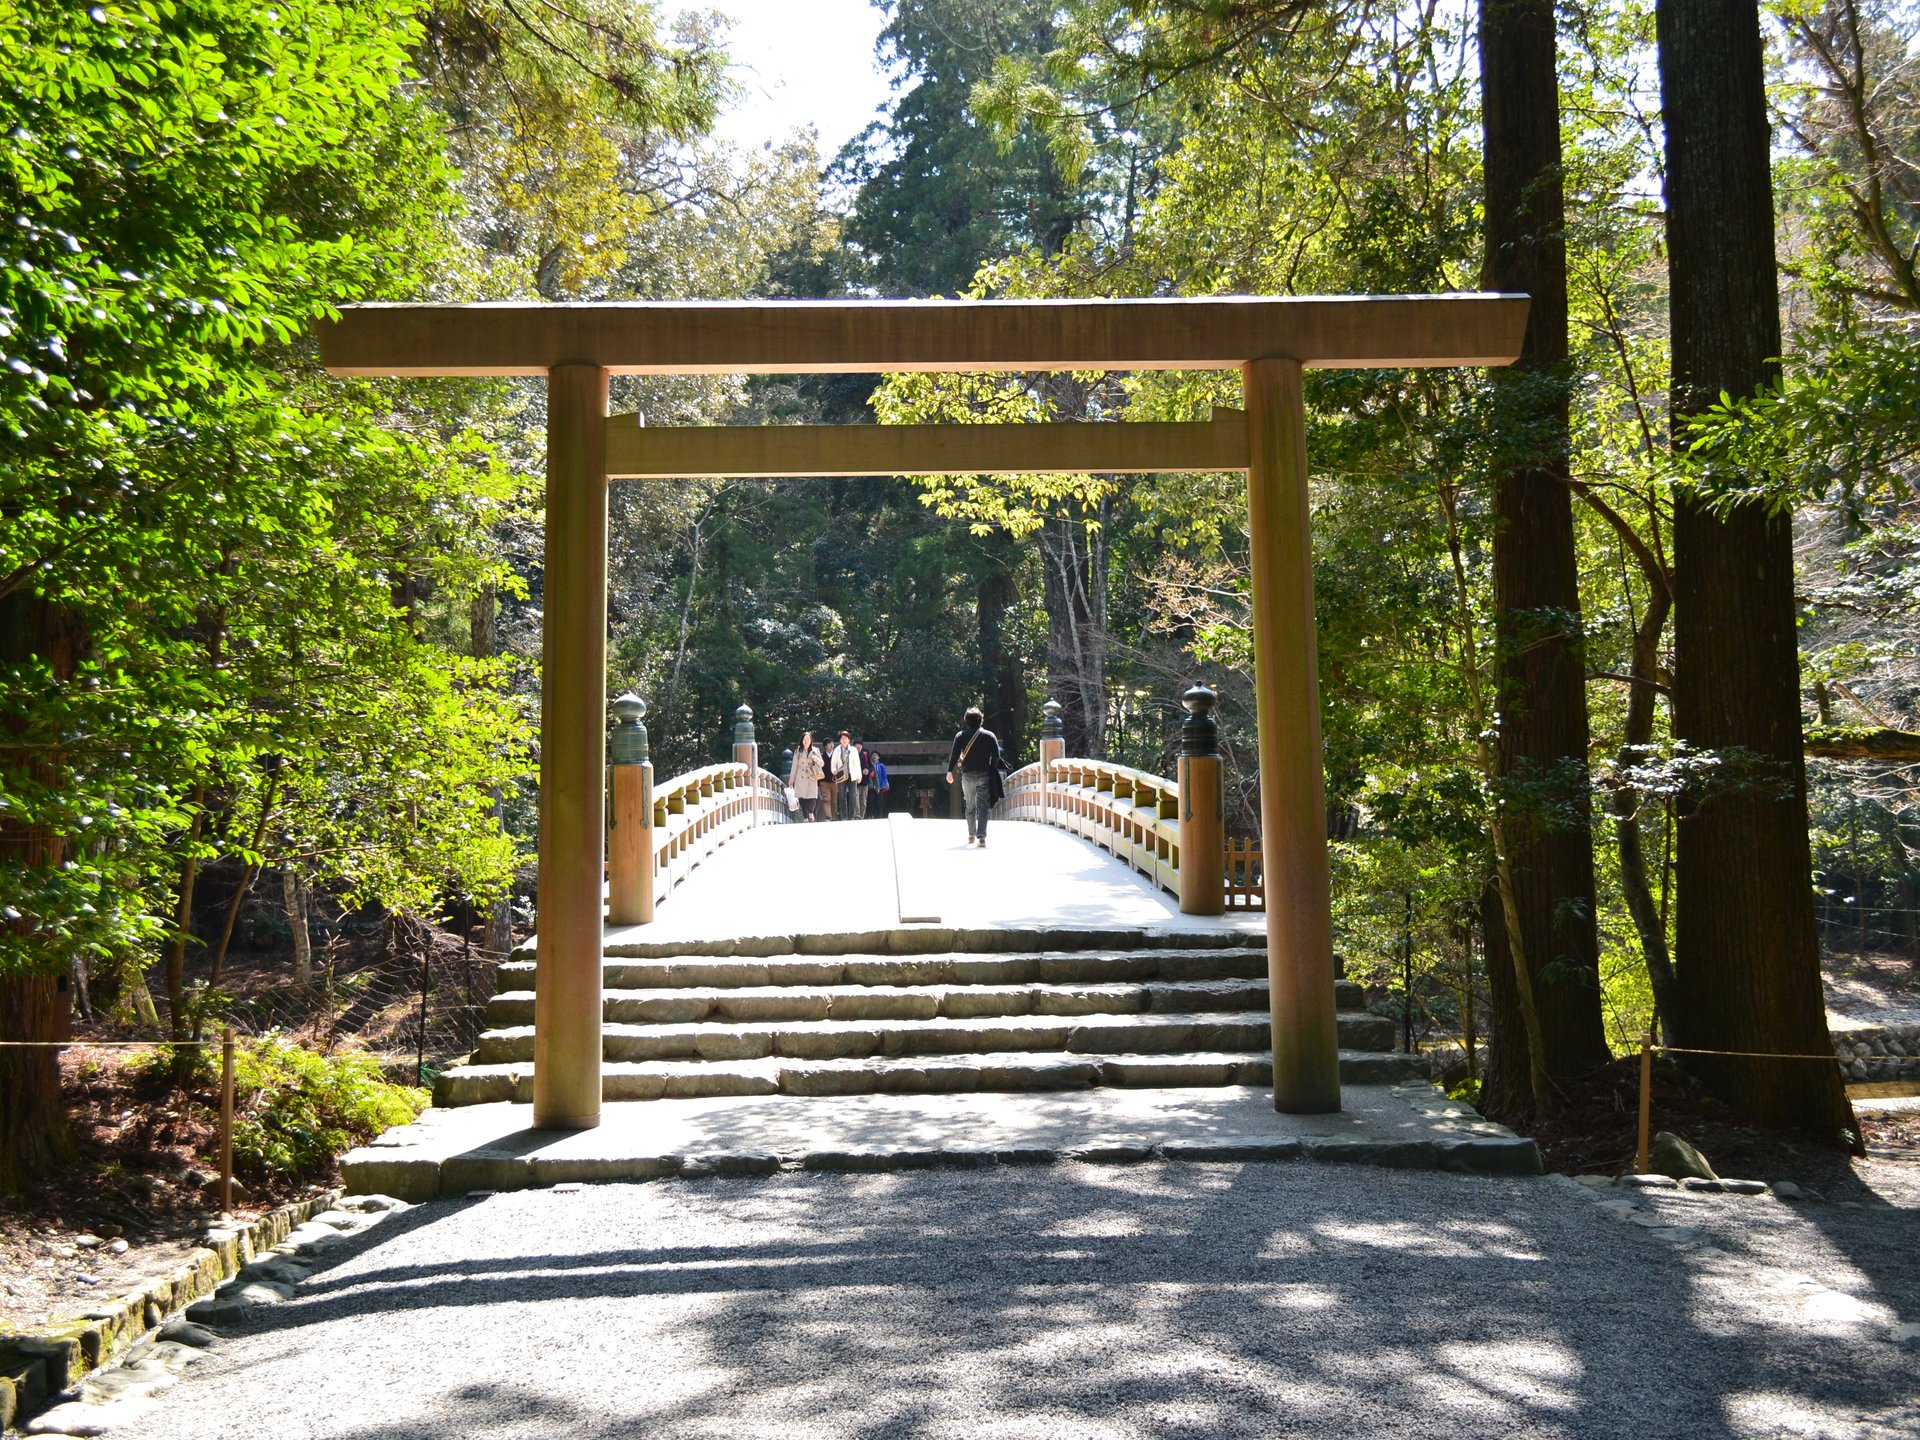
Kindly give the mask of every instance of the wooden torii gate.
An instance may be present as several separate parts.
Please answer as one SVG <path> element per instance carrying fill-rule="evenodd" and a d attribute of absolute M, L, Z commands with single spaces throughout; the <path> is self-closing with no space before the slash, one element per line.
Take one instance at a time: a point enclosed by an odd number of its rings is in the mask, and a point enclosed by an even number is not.
<path fill-rule="evenodd" d="M 590 304 L 352 305 L 319 331 L 322 362 L 335 374 L 351 376 L 547 376 L 548 406 L 539 851 L 540 961 L 537 971 L 534 1126 L 575 1130 L 597 1125 L 601 1108 L 601 996 L 608 480 L 616 478 L 755 477 L 936 473 L 1245 471 L 1248 491 L 1275 1108 L 1292 1114 L 1338 1111 L 1340 1096 L 1310 544 L 1302 369 L 1506 365 L 1519 356 L 1529 304 L 1525 295 L 1447 295 L 1084 300 L 655 302 Z M 608 416 L 610 374 L 849 372 L 1239 369 L 1246 406 L 1197 423 L 712 427 L 643 427 L 635 416 Z"/>

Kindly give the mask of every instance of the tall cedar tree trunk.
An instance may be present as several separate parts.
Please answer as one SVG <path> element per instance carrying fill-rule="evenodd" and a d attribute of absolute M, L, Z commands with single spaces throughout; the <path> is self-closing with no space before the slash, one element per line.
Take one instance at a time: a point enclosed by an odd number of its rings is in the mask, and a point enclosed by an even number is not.
<path fill-rule="evenodd" d="M 1482 68 L 1486 241 L 1483 281 L 1488 290 L 1529 292 L 1532 302 L 1522 357 L 1495 378 L 1501 447 L 1496 463 L 1494 506 L 1495 691 L 1500 719 L 1497 766 L 1520 938 L 1538 1010 L 1545 1072 L 1552 1081 L 1574 1080 L 1609 1060 L 1600 1004 L 1587 753 L 1589 736 L 1568 459 L 1567 296 L 1554 8 L 1550 0 L 1482 0 L 1479 35 Z M 1498 901 L 1487 906 L 1487 955 L 1493 1034 L 1484 1101 L 1490 1113 L 1513 1116 L 1531 1112 L 1530 1055 L 1513 969 L 1515 952 Z"/>
<path fill-rule="evenodd" d="M 1729 778 L 1688 799 L 1677 837 L 1676 1043 L 1702 1049 L 1824 1056 L 1833 1053 L 1824 1009 L 1809 848 L 1795 610 L 1791 515 L 1749 502 L 1715 514 L 1686 492 L 1675 495 L 1675 734 L 1696 751 L 1717 751 L 1732 763 Z M 1781 345 L 1762 43 L 1754 0 L 1660 0 L 1656 15 L 1665 130 L 1675 443 L 1684 443 L 1683 422 L 1725 394 L 1744 398 L 1775 378 Z M 1837 1065 L 1801 1060 L 1689 1057 L 1689 1068 L 1734 1108 L 1756 1123 L 1791 1126 L 1834 1143 L 1858 1133 Z"/>
<path fill-rule="evenodd" d="M 0 1194 L 14 1194 L 72 1155 L 75 1146 L 60 1091 L 57 1051 L 46 1044 L 64 1037 L 69 1026 L 71 997 L 64 969 L 0 973 L 0 1041 L 33 1042 L 27 1047 L 0 1045 Z M 37 658 L 50 662 L 56 677 L 70 678 L 77 645 L 61 617 L 37 595 L 22 590 L 0 600 L 0 658 L 21 663 Z M 0 864 L 29 869 L 58 866 L 63 850 L 60 836 L 0 818 Z M 51 756 L 28 754 L 22 764 L 33 768 L 33 780 L 44 784 L 55 776 L 58 762 Z M 20 935 L 32 935 L 35 920 L 29 915 L 7 923 Z"/>
<path fill-rule="evenodd" d="M 1024 668 L 1007 632 L 1008 615 L 1019 600 L 1017 577 L 1013 569 L 1019 555 L 1013 541 L 999 534 L 982 541 L 980 578 L 976 590 L 976 613 L 981 664 L 983 705 L 987 725 L 1000 739 L 1007 754 L 1017 754 L 1027 729 L 1028 707 Z"/>
<path fill-rule="evenodd" d="M 1648 877 L 1639 813 L 1652 799 L 1633 786 L 1620 785 L 1611 796 L 1622 890 L 1642 951 L 1661 1025 L 1669 1031 L 1679 1007 L 1664 919 Z M 1618 763 L 1622 772 L 1648 761 L 1655 722 L 1659 642 L 1672 604 L 1667 591 L 1657 584 L 1651 590 L 1647 611 L 1636 628 L 1632 673 L 1638 682 L 1630 687 Z"/>
<path fill-rule="evenodd" d="M 497 617 L 497 599 L 494 586 L 487 584 L 474 598 L 470 612 L 470 633 L 472 653 L 477 658 L 490 659 L 498 656 Z M 512 948 L 511 919 L 512 896 L 510 892 L 501 896 L 490 905 L 486 914 L 483 950 L 494 961 L 504 961 Z M 497 786 L 492 792 L 492 813 L 495 824 L 504 827 L 503 797 Z"/>

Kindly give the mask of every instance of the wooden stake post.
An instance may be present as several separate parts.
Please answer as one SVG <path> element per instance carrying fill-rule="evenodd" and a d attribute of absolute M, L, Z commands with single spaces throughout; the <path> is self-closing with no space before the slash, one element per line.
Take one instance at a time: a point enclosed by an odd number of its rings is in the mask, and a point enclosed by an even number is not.
<path fill-rule="evenodd" d="M 235 1088 L 235 1041 L 231 1026 L 222 1029 L 222 1070 L 219 1133 L 220 1157 L 220 1204 L 223 1213 L 231 1211 L 233 1179 L 232 1147 Z"/>
<path fill-rule="evenodd" d="M 1340 1108 L 1308 517 L 1302 366 L 1332 368 L 1509 365 L 1519 353 L 1529 304 L 1523 295 L 1451 295 L 1103 300 L 894 301 L 346 306 L 319 330 L 323 363 L 341 375 L 548 375 L 549 409 L 534 1120 L 539 1127 L 581 1128 L 597 1124 L 600 1110 L 602 715 L 605 676 L 607 480 L 610 476 L 964 473 L 1138 468 L 1248 471 L 1276 1108 L 1302 1114 Z M 608 374 L 845 373 L 1240 368 L 1248 408 L 1193 425 L 882 426 L 639 433 L 637 420 L 608 421 Z"/>

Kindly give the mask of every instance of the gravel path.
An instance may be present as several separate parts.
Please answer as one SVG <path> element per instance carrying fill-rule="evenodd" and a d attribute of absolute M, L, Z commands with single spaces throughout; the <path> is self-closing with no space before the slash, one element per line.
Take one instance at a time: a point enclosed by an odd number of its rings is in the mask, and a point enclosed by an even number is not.
<path fill-rule="evenodd" d="M 1920 1349 L 1898 1327 L 1920 1319 L 1920 1210 L 1787 1204 L 1770 1197 L 1649 1195 L 1634 1208 L 1560 1180 L 1509 1180 L 1295 1164 L 1062 1166 L 866 1175 L 806 1174 L 523 1192 L 426 1204 L 390 1218 L 200 1363 L 114 1440 L 263 1435 L 361 1440 L 438 1437 L 1105 1437 L 1333 1435 L 1726 1436 L 1920 1435 Z"/>

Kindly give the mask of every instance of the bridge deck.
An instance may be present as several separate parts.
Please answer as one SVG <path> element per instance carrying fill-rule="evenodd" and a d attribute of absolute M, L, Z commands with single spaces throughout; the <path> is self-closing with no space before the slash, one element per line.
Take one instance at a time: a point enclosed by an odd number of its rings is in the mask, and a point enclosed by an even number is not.
<path fill-rule="evenodd" d="M 748 832 L 721 848 L 661 904 L 653 924 L 606 929 L 606 945 L 707 943 L 743 937 L 860 934 L 926 927 L 1024 930 L 1049 929 L 1251 934 L 1264 933 L 1263 915 L 1182 916 L 1175 899 L 1102 850 L 1052 826 L 1010 820 L 991 824 L 986 849 L 968 848 L 963 821 L 894 816 L 886 820 L 776 825 Z"/>

